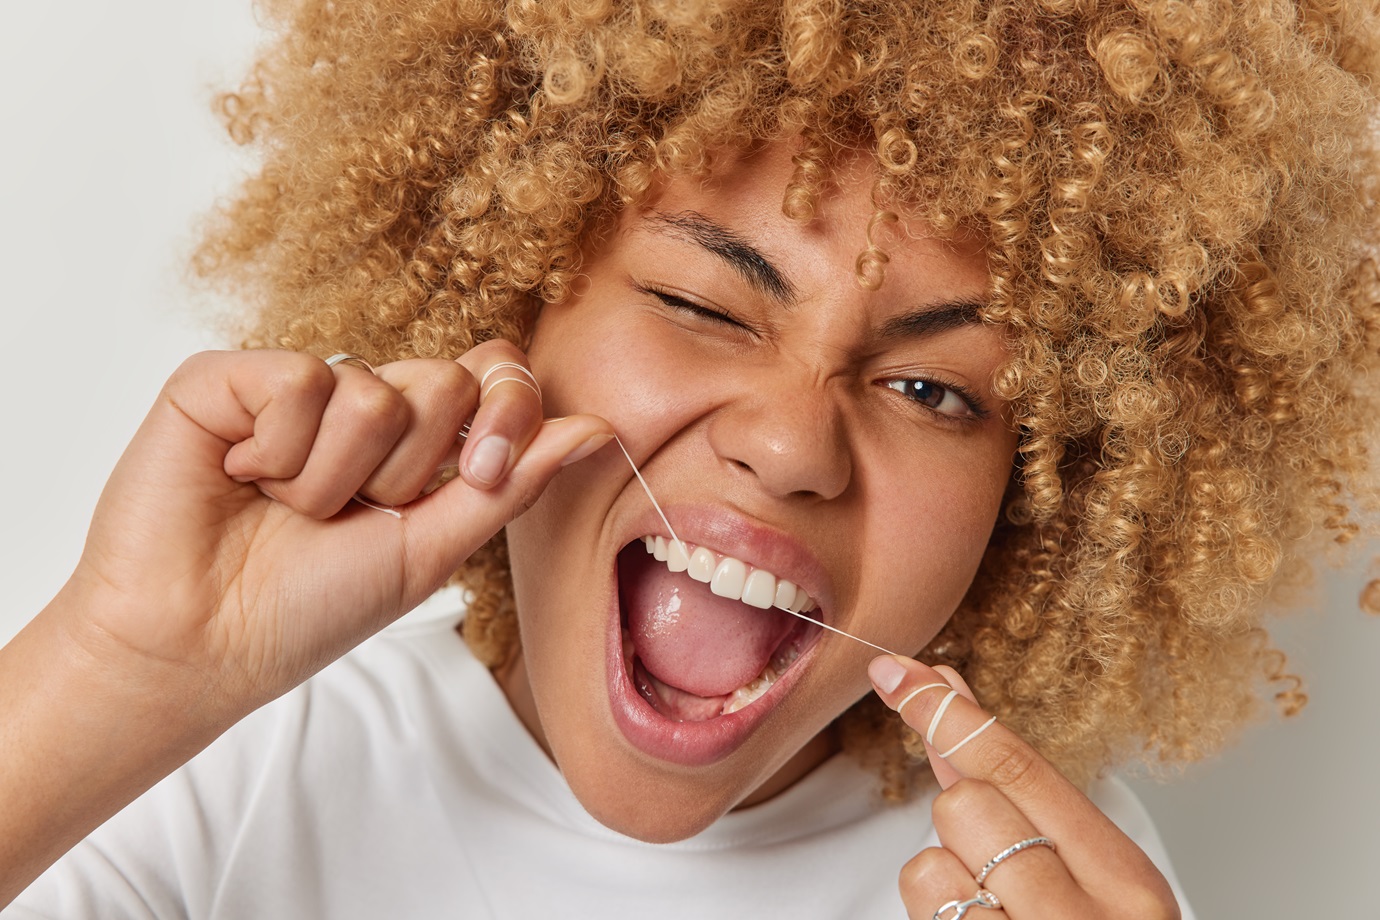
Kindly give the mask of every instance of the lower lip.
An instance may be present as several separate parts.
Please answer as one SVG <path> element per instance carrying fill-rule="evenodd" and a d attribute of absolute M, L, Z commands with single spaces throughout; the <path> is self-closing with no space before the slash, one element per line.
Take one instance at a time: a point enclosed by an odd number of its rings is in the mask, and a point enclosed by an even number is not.
<path fill-rule="evenodd" d="M 657 711 L 638 693 L 624 664 L 621 633 L 621 613 L 615 570 L 611 594 L 606 669 L 612 714 L 615 722 L 627 740 L 641 752 L 663 761 L 691 767 L 707 766 L 723 760 L 745 743 L 760 722 L 775 709 L 804 671 L 817 643 L 818 636 L 803 649 L 793 665 L 757 700 L 736 712 L 702 721 L 679 722 L 670 720 Z"/>

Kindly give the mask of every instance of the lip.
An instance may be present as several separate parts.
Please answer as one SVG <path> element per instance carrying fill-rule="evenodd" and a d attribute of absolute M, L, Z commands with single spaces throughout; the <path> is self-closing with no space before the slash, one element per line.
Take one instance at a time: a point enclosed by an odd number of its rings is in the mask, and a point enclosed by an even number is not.
<path fill-rule="evenodd" d="M 678 537 L 690 544 L 731 556 L 753 567 L 766 570 L 803 588 L 820 606 L 813 616 L 829 623 L 834 606 L 833 581 L 815 554 L 796 538 L 782 531 L 755 522 L 721 508 L 705 505 L 662 505 Z M 614 548 L 615 553 L 633 540 L 649 534 L 662 534 L 670 539 L 672 534 L 664 534 L 665 524 L 652 508 L 631 521 Z"/>
<path fill-rule="evenodd" d="M 789 669 L 758 700 L 736 712 L 697 722 L 675 722 L 655 710 L 636 690 L 623 662 L 616 548 L 610 572 L 606 638 L 606 673 L 611 711 L 618 728 L 633 747 L 656 759 L 689 767 L 707 766 L 726 758 L 746 742 L 758 725 L 774 711 L 809 668 L 824 630 L 819 630 Z M 704 506 L 663 506 L 680 538 L 731 555 L 754 567 L 763 568 L 804 588 L 821 605 L 815 616 L 826 619 L 832 607 L 832 587 L 825 569 L 808 549 L 792 537 L 720 509 Z M 662 532 L 664 525 L 654 511 L 633 520 L 618 549 L 642 535 Z"/>

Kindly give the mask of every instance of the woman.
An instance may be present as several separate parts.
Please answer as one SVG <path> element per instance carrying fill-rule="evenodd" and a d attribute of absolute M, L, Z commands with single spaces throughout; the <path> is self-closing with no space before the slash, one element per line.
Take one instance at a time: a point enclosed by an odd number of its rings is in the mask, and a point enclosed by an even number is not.
<path fill-rule="evenodd" d="M 329 14 L 302 24 L 281 55 L 273 96 L 239 100 L 238 129 L 283 124 L 298 144 L 281 150 L 206 251 L 208 270 L 250 268 L 275 299 L 258 319 L 257 343 L 364 355 L 379 374 L 279 353 L 198 359 L 174 380 L 118 471 L 93 529 L 92 550 L 69 589 L 5 654 L 12 684 L 69 720 L 60 733 L 21 738 L 55 751 L 90 750 L 107 789 L 88 785 L 66 840 L 51 828 L 57 801 L 72 802 L 80 770 L 41 788 L 9 835 L 39 863 L 249 710 L 300 680 L 424 596 L 496 528 L 536 500 L 507 530 L 521 652 L 498 544 L 471 560 L 465 629 L 530 733 L 558 763 L 580 803 L 607 825 L 647 841 L 684 839 L 733 807 L 798 789 L 840 744 L 879 765 L 894 797 L 914 772 L 886 720 L 869 703 L 829 728 L 867 689 L 863 668 L 872 653 L 783 616 L 751 615 L 663 573 L 631 551 L 636 537 L 665 534 L 620 453 L 592 450 L 615 429 L 687 542 L 795 583 L 825 622 L 923 660 L 954 663 L 1001 720 L 955 754 L 934 806 L 940 846 L 915 861 L 903 893 L 916 916 L 938 915 L 945 902 L 969 902 L 988 859 L 1015 840 L 1049 836 L 993 870 L 991 887 L 1021 917 L 1095 910 L 1159 916 L 1173 907 L 1162 880 L 1118 832 L 1007 729 L 1080 782 L 1146 742 L 1175 757 L 1232 717 L 1268 656 L 1245 627 L 1282 542 L 1312 511 L 1308 503 L 1358 471 L 1349 387 L 1364 350 L 1369 301 L 1352 306 L 1347 250 L 1370 231 L 1359 200 L 1337 202 L 1321 226 L 1301 220 L 1350 181 L 1369 176 L 1353 148 L 1313 148 L 1363 128 L 1317 105 L 1360 92 L 1318 50 L 1337 50 L 1323 20 L 1281 33 L 1154 16 L 1007 11 L 978 27 L 968 12 L 792 11 L 648 20 L 621 12 L 515 8 L 497 34 L 421 9 L 388 29 Z M 922 693 L 904 711 L 922 734 L 934 725 L 940 753 L 986 722 L 948 694 Z M 445 459 L 453 434 L 480 400 L 459 469 L 462 481 L 411 502 Z M 874 676 L 887 704 L 936 679 L 916 668 Z M 774 686 L 736 717 L 719 714 L 756 680 Z M 465 349 L 502 332 L 525 345 L 542 392 L 526 384 L 524 353 L 497 342 Z M 52 666 L 75 639 L 99 670 Z M 407 506 L 401 523 L 348 500 Z M 588 457 L 536 494 L 564 457 Z"/>

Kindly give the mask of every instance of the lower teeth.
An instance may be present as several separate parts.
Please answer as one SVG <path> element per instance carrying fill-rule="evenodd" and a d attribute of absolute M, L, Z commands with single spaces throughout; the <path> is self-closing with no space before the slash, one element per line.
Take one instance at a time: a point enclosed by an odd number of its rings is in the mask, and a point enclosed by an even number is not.
<path fill-rule="evenodd" d="M 764 695 L 779 678 L 799 657 L 798 639 L 794 638 L 776 652 L 760 674 L 747 684 L 732 692 L 725 701 L 720 714 L 727 715 L 741 710 Z M 622 631 L 622 649 L 625 666 L 629 675 L 633 674 L 635 649 L 630 632 L 625 627 Z M 649 687 L 646 692 L 656 692 Z"/>
<path fill-rule="evenodd" d="M 744 686 L 734 691 L 725 702 L 721 714 L 727 715 L 740 710 L 764 695 L 799 656 L 799 651 L 796 642 L 792 641 L 784 649 L 779 649 L 759 676 Z"/>

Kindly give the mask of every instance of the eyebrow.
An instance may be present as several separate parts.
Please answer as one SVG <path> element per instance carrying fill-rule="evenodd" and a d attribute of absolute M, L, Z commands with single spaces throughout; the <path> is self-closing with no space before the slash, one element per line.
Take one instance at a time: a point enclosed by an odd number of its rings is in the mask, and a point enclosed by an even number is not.
<path fill-rule="evenodd" d="M 930 305 L 889 319 L 881 326 L 879 333 L 881 338 L 920 338 L 935 335 L 961 326 L 982 324 L 981 311 L 985 306 L 983 302 L 972 300 L 957 300 Z"/>
<path fill-rule="evenodd" d="M 699 212 L 689 210 L 672 214 L 654 211 L 647 216 L 647 223 L 700 246 L 724 260 L 753 286 L 789 307 L 797 301 L 797 291 L 786 276 L 759 250 L 741 236 Z M 881 338 L 923 338 L 963 326 L 981 324 L 980 312 L 986 304 L 969 298 L 932 304 L 889 319 L 879 330 Z"/>
<path fill-rule="evenodd" d="M 702 214 L 694 211 L 685 211 L 674 214 L 652 212 L 648 217 L 648 224 L 664 228 L 674 235 L 700 246 L 723 260 L 754 287 L 786 306 L 793 304 L 797 298 L 796 289 L 785 276 L 764 254 L 745 239 Z"/>

